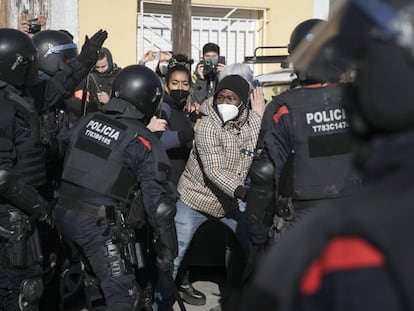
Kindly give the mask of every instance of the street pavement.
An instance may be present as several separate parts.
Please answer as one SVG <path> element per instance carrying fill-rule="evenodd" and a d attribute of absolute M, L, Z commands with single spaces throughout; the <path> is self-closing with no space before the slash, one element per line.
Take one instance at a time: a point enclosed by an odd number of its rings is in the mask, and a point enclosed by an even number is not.
<path fill-rule="evenodd" d="M 221 292 L 225 285 L 225 271 L 223 267 L 190 267 L 190 279 L 193 283 L 194 287 L 202 292 L 206 295 L 206 304 L 203 306 L 194 306 L 184 303 L 185 307 L 187 311 L 208 311 L 219 304 L 219 300 L 221 296 Z M 84 306 L 84 302 L 80 300 L 77 304 L 69 308 L 65 308 L 65 311 L 88 311 Z M 173 311 L 181 311 L 177 303 L 173 307 Z"/>

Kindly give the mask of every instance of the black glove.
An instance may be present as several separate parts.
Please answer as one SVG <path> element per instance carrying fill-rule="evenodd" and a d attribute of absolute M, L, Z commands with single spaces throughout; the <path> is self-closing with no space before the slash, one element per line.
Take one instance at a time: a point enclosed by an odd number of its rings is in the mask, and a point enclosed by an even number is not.
<path fill-rule="evenodd" d="M 178 245 L 174 217 L 176 212 L 175 201 L 175 197 L 173 196 L 166 195 L 156 204 L 153 227 L 156 232 L 154 232 L 154 237 L 153 241 L 157 258 L 157 265 L 161 270 L 168 271 L 171 269 L 173 261 L 178 253 Z"/>
<path fill-rule="evenodd" d="M 107 32 L 101 29 L 97 32 L 90 38 L 87 36 L 85 36 L 85 41 L 83 45 L 80 53 L 77 59 L 82 64 L 87 68 L 91 68 L 96 62 L 98 58 L 98 53 L 103 43 L 106 39 L 108 35 Z"/>
<path fill-rule="evenodd" d="M 54 199 L 51 201 L 47 202 L 45 207 L 43 208 L 41 213 L 32 216 L 34 220 L 40 221 L 41 222 L 45 222 L 49 224 L 52 228 L 54 226 L 53 211 L 57 203 L 58 199 Z"/>
<path fill-rule="evenodd" d="M 261 245 L 265 244 L 268 238 L 269 228 L 265 226 L 257 224 L 251 223 L 249 225 L 249 238 L 253 245 Z"/>
<path fill-rule="evenodd" d="M 156 266 L 161 270 L 168 273 L 172 273 L 173 265 L 174 258 L 176 257 L 176 253 L 174 250 L 172 255 L 172 251 L 164 245 L 162 244 L 161 240 L 157 234 L 154 234 L 154 237 L 153 241 L 156 254 Z"/>
<path fill-rule="evenodd" d="M 241 185 L 240 185 L 235 189 L 234 193 L 234 197 L 243 201 L 244 202 L 246 202 L 247 195 L 247 191 L 245 187 Z"/>

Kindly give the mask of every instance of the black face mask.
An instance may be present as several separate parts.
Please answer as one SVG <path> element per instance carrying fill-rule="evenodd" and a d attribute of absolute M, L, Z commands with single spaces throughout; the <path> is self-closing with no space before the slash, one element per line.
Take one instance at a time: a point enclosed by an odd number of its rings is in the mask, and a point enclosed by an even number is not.
<path fill-rule="evenodd" d="M 174 99 L 175 103 L 181 108 L 182 108 L 185 106 L 187 98 L 189 94 L 189 91 L 181 90 L 171 90 L 170 92 L 170 96 Z"/>

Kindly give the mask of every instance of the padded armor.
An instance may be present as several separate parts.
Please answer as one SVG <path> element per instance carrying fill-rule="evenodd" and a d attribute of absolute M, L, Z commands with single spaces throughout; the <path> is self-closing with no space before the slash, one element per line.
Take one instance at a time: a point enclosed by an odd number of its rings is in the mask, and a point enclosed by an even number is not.
<path fill-rule="evenodd" d="M 261 155 L 259 159 L 255 159 L 250 167 L 249 174 L 251 181 L 251 185 L 247 194 L 247 203 L 246 212 L 249 220 L 256 224 L 262 224 L 268 226 L 270 226 L 272 222 L 274 213 L 274 201 L 273 186 L 274 166 L 268 157 Z"/>
<path fill-rule="evenodd" d="M 171 200 L 164 198 L 157 205 L 155 212 L 155 218 L 156 226 L 155 230 L 159 236 L 160 243 L 160 247 L 159 251 L 162 252 L 158 256 L 172 261 L 178 254 L 178 246 L 176 230 L 174 219 L 176 213 L 176 209 L 175 202 Z"/>
<path fill-rule="evenodd" d="M 0 170 L 0 195 L 6 199 L 15 206 L 25 213 L 29 215 L 33 215 L 37 217 L 41 220 L 43 220 L 47 217 L 47 213 L 48 203 L 34 188 L 22 182 L 14 175 L 8 171 L 4 170 Z"/>

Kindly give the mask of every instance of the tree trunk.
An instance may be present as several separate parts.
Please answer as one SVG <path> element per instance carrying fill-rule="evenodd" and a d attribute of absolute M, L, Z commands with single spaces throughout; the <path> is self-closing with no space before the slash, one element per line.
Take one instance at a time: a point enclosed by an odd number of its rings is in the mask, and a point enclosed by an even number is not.
<path fill-rule="evenodd" d="M 183 54 L 187 56 L 191 59 L 191 34 L 192 30 L 191 23 L 191 0 L 175 0 L 171 2 L 173 6 L 172 23 L 172 32 L 173 50 L 174 54 Z"/>

